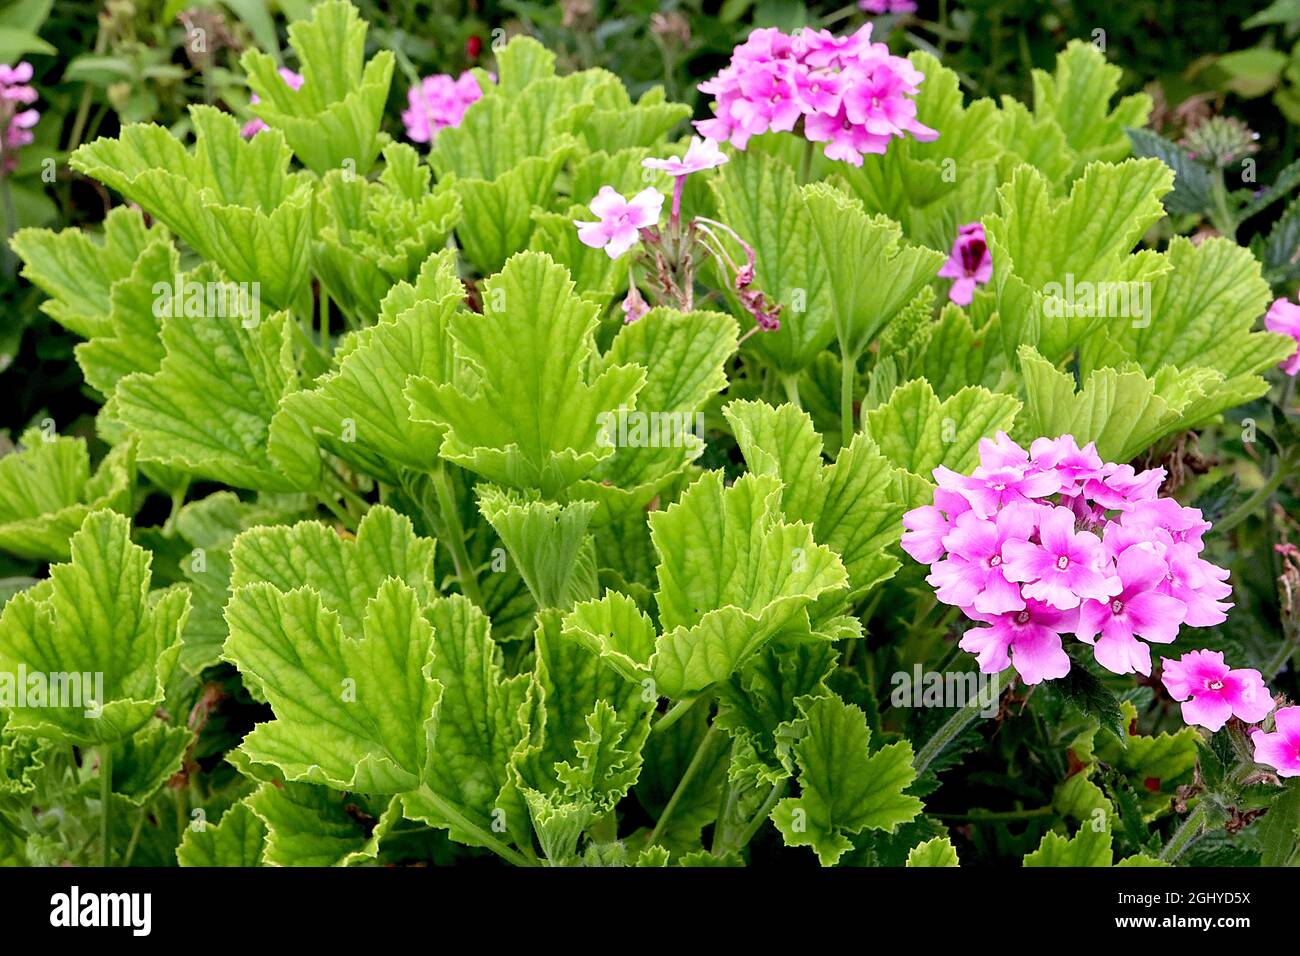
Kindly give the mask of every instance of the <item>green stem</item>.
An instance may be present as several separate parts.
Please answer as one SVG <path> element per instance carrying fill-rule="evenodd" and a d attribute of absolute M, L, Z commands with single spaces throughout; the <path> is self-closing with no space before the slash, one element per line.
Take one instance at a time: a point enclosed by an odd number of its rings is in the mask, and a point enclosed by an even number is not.
<path fill-rule="evenodd" d="M 700 698 L 690 698 L 676 702 L 652 727 L 650 733 L 662 732 L 670 727 L 683 717 L 694 705 Z"/>
<path fill-rule="evenodd" d="M 1036 818 L 1037 817 L 1054 815 L 1057 811 L 1050 805 L 1029 810 L 986 812 L 966 814 L 933 814 L 936 818 L 944 821 L 977 823 L 984 822 L 1010 822 Z"/>
<path fill-rule="evenodd" d="M 113 762 L 111 745 L 106 743 L 100 746 L 100 763 L 99 767 L 100 781 L 101 816 L 101 866 L 107 868 L 111 866 L 111 808 L 112 786 L 112 768 Z"/>
<path fill-rule="evenodd" d="M 710 749 L 719 732 L 718 726 L 713 723 L 702 739 L 673 793 L 655 825 L 649 840 L 651 844 L 658 842 L 668 821 L 677 807 L 683 796 L 703 765 L 705 755 Z"/>
<path fill-rule="evenodd" d="M 141 808 L 122 862 L 122 867 L 129 867 L 140 838 L 147 815 L 147 807 Z"/>
<path fill-rule="evenodd" d="M 179 488 L 175 490 L 171 496 L 171 505 L 169 514 L 163 526 L 162 533 L 163 537 L 170 538 L 174 536 L 179 512 L 184 503 L 189 487 L 190 482 L 189 478 L 184 478 Z"/>
<path fill-rule="evenodd" d="M 850 358 L 847 354 L 842 357 L 842 364 L 840 396 L 841 430 L 841 447 L 847 447 L 851 443 L 855 428 L 853 405 L 853 394 L 856 382 L 856 357 Z"/>
<path fill-rule="evenodd" d="M 17 271 L 17 259 L 16 255 L 10 246 L 10 240 L 16 230 L 16 214 L 9 177 L 0 169 L 0 203 L 3 207 L 4 225 L 3 250 L 3 272 L 6 279 L 13 280 Z"/>
<path fill-rule="evenodd" d="M 962 731 L 980 715 L 984 705 L 977 694 L 975 699 L 954 713 L 922 747 L 915 756 L 913 765 L 918 775 L 924 772 L 929 765 Z M 1007 668 L 997 676 L 999 688 L 1008 683 L 1014 672 L 1012 668 Z"/>
<path fill-rule="evenodd" d="M 1250 515 L 1265 501 L 1272 495 L 1285 479 L 1290 470 L 1285 460 L 1279 460 L 1272 476 L 1244 502 L 1225 517 L 1215 524 L 1214 530 L 1222 534 L 1234 527 Z"/>
<path fill-rule="evenodd" d="M 480 608 L 485 607 L 476 572 L 467 552 L 465 534 L 445 465 L 441 462 L 432 475 L 448 540 L 447 544 L 451 552 L 456 573 L 462 591 L 469 600 Z"/>
<path fill-rule="evenodd" d="M 500 840 L 492 833 L 472 822 L 452 804 L 433 792 L 427 785 L 421 785 L 418 794 L 420 799 L 427 802 L 436 809 L 440 817 L 457 828 L 472 834 L 482 845 L 507 861 L 517 866 L 529 867 L 538 865 L 536 858 L 531 858 L 517 851 Z"/>
<path fill-rule="evenodd" d="M 798 387 L 798 378 L 797 373 L 792 375 L 780 374 L 780 380 L 785 391 L 788 402 L 798 408 L 802 408 Z"/>
<path fill-rule="evenodd" d="M 1204 799 L 1201 801 L 1173 835 L 1160 853 L 1159 859 L 1165 862 L 1172 863 L 1200 836 L 1207 821 Z"/>
<path fill-rule="evenodd" d="M 318 502 L 328 509 L 345 528 L 355 531 L 355 522 L 351 515 L 341 508 L 328 491 L 323 491 L 316 495 Z"/>
<path fill-rule="evenodd" d="M 807 184 L 810 179 L 812 162 L 816 145 L 812 140 L 807 140 L 801 160 L 800 175 L 800 184 Z"/>
<path fill-rule="evenodd" d="M 788 779 L 783 779 L 772 786 L 768 796 L 737 839 L 731 849 L 737 850 L 742 849 L 748 845 L 761 827 L 768 819 L 773 808 L 784 793 L 788 783 Z"/>
<path fill-rule="evenodd" d="M 1215 172 L 1211 179 L 1212 195 L 1214 206 L 1210 213 L 1211 220 L 1216 229 L 1226 238 L 1236 242 L 1236 219 L 1229 207 L 1229 199 L 1221 168 Z"/>

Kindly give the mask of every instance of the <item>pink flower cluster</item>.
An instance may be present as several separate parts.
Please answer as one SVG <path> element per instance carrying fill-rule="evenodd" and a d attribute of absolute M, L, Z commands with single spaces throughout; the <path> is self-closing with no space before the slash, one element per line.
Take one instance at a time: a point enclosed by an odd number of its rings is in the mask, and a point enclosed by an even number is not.
<path fill-rule="evenodd" d="M 0 172 L 12 172 L 17 163 L 16 150 L 33 142 L 32 129 L 39 120 L 40 114 L 36 109 L 19 109 L 36 102 L 37 92 L 30 84 L 33 74 L 31 63 L 21 62 L 15 66 L 0 63 L 0 156 L 4 160 L 0 166 Z"/>
<path fill-rule="evenodd" d="M 892 14 L 901 14 L 912 13 L 917 10 L 917 4 L 912 0 L 858 0 L 858 8 L 873 15 Z"/>
<path fill-rule="evenodd" d="M 1095 660 L 1114 673 L 1151 673 L 1150 643 L 1169 644 L 1182 626 L 1209 627 L 1227 619 L 1228 572 L 1199 557 L 1208 525 L 1198 510 L 1157 495 L 1165 470 L 1155 469 L 1137 473 L 1128 465 L 1103 462 L 1092 443 L 1080 448 L 1072 436 L 1036 439 L 1027 452 L 1002 432 L 980 442 L 980 463 L 969 476 L 937 467 L 935 501 L 905 514 L 902 546 L 915 560 L 932 566 L 928 579 L 940 601 L 959 607 L 971 619 L 987 626 L 967 630 L 959 646 L 977 655 L 982 672 L 997 672 L 1012 664 L 1026 684 L 1063 677 L 1071 667 L 1061 639 L 1069 634 L 1094 647 Z"/>
<path fill-rule="evenodd" d="M 297 73 L 285 67 L 280 67 L 278 73 L 289 88 L 296 91 L 300 89 L 304 82 L 304 77 Z M 246 138 L 250 138 L 269 127 L 259 118 L 254 117 L 242 126 L 241 135 Z M 260 102 L 258 95 L 254 92 L 250 97 L 250 105 Z"/>
<path fill-rule="evenodd" d="M 416 143 L 429 143 L 441 128 L 458 126 L 469 106 L 483 95 L 476 77 L 466 70 L 456 80 L 446 73 L 425 77 L 419 85 L 408 90 L 408 109 L 402 112 L 401 117 L 406 128 L 407 138 Z"/>
<path fill-rule="evenodd" d="M 870 42 L 871 24 L 866 24 L 852 35 L 836 37 L 828 31 L 805 28 L 790 36 L 775 28 L 756 29 L 733 52 L 729 65 L 698 89 L 715 97 L 715 117 L 694 124 L 705 137 L 744 149 L 750 137 L 770 131 L 793 131 L 802 120 L 804 136 L 811 142 L 826 143 L 825 156 L 861 166 L 863 153 L 884 153 L 891 139 L 910 133 L 920 141 L 936 140 L 938 133 L 916 120 L 915 96 L 924 77 L 907 59 L 891 55 L 886 44 Z"/>
<path fill-rule="evenodd" d="M 1278 365 L 1285 374 L 1293 377 L 1300 373 L 1300 306 L 1283 297 L 1273 302 L 1265 317 L 1265 326 L 1268 331 L 1289 336 L 1296 341 L 1296 349 Z"/>

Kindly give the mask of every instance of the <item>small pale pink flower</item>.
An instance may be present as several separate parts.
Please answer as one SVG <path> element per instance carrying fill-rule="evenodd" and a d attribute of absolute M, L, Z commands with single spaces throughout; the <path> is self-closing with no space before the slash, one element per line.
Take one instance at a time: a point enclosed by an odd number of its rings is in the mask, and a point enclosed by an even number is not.
<path fill-rule="evenodd" d="M 673 158 L 661 159 L 647 158 L 642 161 L 642 167 L 666 171 L 670 176 L 679 177 L 719 166 L 729 161 L 729 157 L 722 153 L 715 141 L 693 136 L 683 158 Z"/>
<path fill-rule="evenodd" d="M 858 0 L 858 8 L 874 15 L 914 13 L 918 8 L 914 0 Z"/>
<path fill-rule="evenodd" d="M 986 284 L 992 277 L 993 263 L 982 224 L 977 222 L 960 226 L 949 257 L 938 272 L 938 277 L 955 279 L 949 291 L 949 299 L 960 306 L 969 305 L 973 298 L 975 286 Z"/>
<path fill-rule="evenodd" d="M 300 89 L 304 81 L 304 77 L 288 68 L 282 67 L 277 71 L 289 88 L 296 91 Z M 266 124 L 260 119 L 255 117 L 244 124 L 241 130 L 241 136 L 249 138 L 266 129 Z M 258 95 L 254 92 L 250 97 L 250 105 L 260 102 Z"/>
<path fill-rule="evenodd" d="M 1021 511 L 1032 506 L 1012 505 L 1002 510 L 994 520 L 984 519 L 969 511 L 959 516 L 952 531 L 943 538 L 943 545 L 948 553 L 945 559 L 934 564 L 926 581 L 936 587 L 936 596 L 940 601 L 960 607 L 972 606 L 981 613 L 998 614 L 1021 609 L 1025 606 L 1020 587 L 1007 579 L 1003 571 L 1003 546 L 1007 541 L 1026 541 L 1032 530 L 1032 521 L 1021 516 Z"/>
<path fill-rule="evenodd" d="M 1042 471 L 1054 471 L 1061 480 L 1061 493 L 1068 496 L 1077 495 L 1086 481 L 1101 474 L 1103 463 L 1095 447 L 1095 443 L 1089 442 L 1081 450 L 1072 436 L 1066 435 L 1056 439 L 1038 438 L 1031 444 L 1030 453 L 1035 468 Z"/>
<path fill-rule="evenodd" d="M 1259 723 L 1273 710 L 1273 700 L 1258 670 L 1250 669 L 1229 669 L 1221 652 L 1206 650 L 1196 650 L 1185 654 L 1178 660 L 1162 659 L 1162 682 L 1174 700 L 1180 701 L 1185 722 L 1218 732 L 1232 715 L 1247 723 Z"/>
<path fill-rule="evenodd" d="M 1279 365 L 1283 372 L 1291 377 L 1300 374 L 1300 306 L 1284 298 L 1279 298 L 1272 303 L 1265 317 L 1264 323 L 1267 331 L 1289 336 L 1295 340 L 1296 348 Z"/>
<path fill-rule="evenodd" d="M 1280 777 L 1291 777 L 1300 776 L 1300 705 L 1278 709 L 1275 714 L 1275 731 L 1271 733 L 1255 732 L 1251 735 L 1254 746 L 1254 758 L 1256 762 L 1272 767 Z"/>
<path fill-rule="evenodd" d="M 902 522 L 905 529 L 900 545 L 916 561 L 930 565 L 940 559 L 945 551 L 942 541 L 952 528 L 955 521 L 961 514 L 969 511 L 970 505 L 963 496 L 955 492 L 940 488 L 935 493 L 934 504 L 917 507 L 903 515 Z"/>
<path fill-rule="evenodd" d="M 1009 465 L 998 467 L 977 467 L 971 476 L 961 475 L 941 465 L 932 472 L 939 487 L 961 493 L 969 502 L 973 510 L 982 517 L 990 517 L 1006 504 L 1025 502 L 1055 493 L 1059 487 L 1059 478 L 1050 473 L 1032 473 L 1024 466 Z"/>
<path fill-rule="evenodd" d="M 466 71 L 454 80 L 449 74 L 438 74 L 423 78 L 419 85 L 408 89 L 408 109 L 402 112 L 401 116 L 409 140 L 418 143 L 430 143 L 441 128 L 459 126 L 467 109 L 483 95 L 474 73 Z"/>
<path fill-rule="evenodd" d="M 1073 512 L 1064 507 L 1055 507 L 1040 516 L 1038 531 L 1040 544 L 1008 540 L 1004 546 L 1005 574 L 1012 581 L 1026 582 L 1022 592 L 1025 597 L 1045 602 L 1063 611 L 1075 608 L 1084 600 L 1104 600 L 1120 592 L 1120 580 L 1106 572 L 1106 555 L 1100 539 L 1089 531 L 1076 531 Z"/>
<path fill-rule="evenodd" d="M 1186 615 L 1186 606 L 1180 601 L 1158 590 L 1167 572 L 1167 563 L 1154 551 L 1142 546 L 1126 548 L 1116 562 L 1121 589 L 1108 599 L 1085 601 L 1080 607 L 1077 636 L 1086 643 L 1093 644 L 1096 660 L 1110 671 L 1121 674 L 1135 672 L 1149 676 L 1151 668 L 1150 648 L 1144 641 L 1156 643 L 1172 643 Z"/>
<path fill-rule="evenodd" d="M 1232 587 L 1226 583 L 1227 571 L 1199 557 L 1197 547 L 1184 543 L 1175 543 L 1167 548 L 1164 555 L 1168 570 L 1159 590 L 1182 602 L 1186 607 L 1185 625 L 1196 627 L 1213 627 L 1227 620 L 1227 611 L 1234 606 L 1221 600 L 1231 595 Z"/>
<path fill-rule="evenodd" d="M 632 285 L 621 304 L 625 316 L 624 323 L 631 324 L 641 318 L 648 313 L 649 308 L 636 286 Z"/>
<path fill-rule="evenodd" d="M 958 645 L 964 650 L 976 654 L 981 672 L 994 674 L 1013 664 L 1024 683 L 1032 684 L 1065 676 L 1070 671 L 1070 660 L 1063 648 L 1060 634 L 1072 630 L 1077 612 L 1059 610 L 1035 601 L 1029 601 L 1024 608 L 998 615 L 986 615 L 972 609 L 967 615 L 991 626 L 967 630 Z"/>
<path fill-rule="evenodd" d="M 1013 440 L 1003 431 L 998 431 L 993 439 L 981 438 L 978 445 L 980 465 L 986 468 L 1016 467 L 1027 465 L 1030 459 L 1029 453 Z"/>
<path fill-rule="evenodd" d="M 1103 509 L 1128 511 L 1138 502 L 1156 498 L 1160 487 L 1166 475 L 1165 469 L 1157 467 L 1137 474 L 1130 465 L 1109 463 L 1104 466 L 1100 477 L 1090 479 L 1085 482 L 1083 492 Z"/>
<path fill-rule="evenodd" d="M 611 258 L 617 258 L 637 243 L 640 229 L 657 225 L 664 200 L 663 194 L 652 188 L 647 188 L 628 200 L 607 184 L 601 188 L 589 205 L 591 211 L 599 218 L 593 222 L 574 220 L 580 241 L 591 248 L 603 248 Z"/>

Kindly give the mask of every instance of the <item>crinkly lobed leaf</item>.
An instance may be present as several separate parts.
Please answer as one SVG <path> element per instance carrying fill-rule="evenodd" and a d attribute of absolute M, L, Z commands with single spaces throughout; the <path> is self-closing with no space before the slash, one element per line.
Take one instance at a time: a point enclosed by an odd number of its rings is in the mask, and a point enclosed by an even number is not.
<path fill-rule="evenodd" d="M 230 807 L 215 824 L 207 823 L 197 829 L 193 826 L 187 827 L 176 852 L 178 864 L 183 867 L 250 867 L 262 865 L 266 832 L 266 826 L 250 807 L 247 801 L 242 801 Z"/>
<path fill-rule="evenodd" d="M 275 866 L 342 866 L 373 865 L 378 855 L 380 842 L 401 819 L 400 800 L 382 797 L 365 798 L 357 794 L 339 794 L 324 787 L 290 782 L 280 786 L 268 781 L 246 800 L 247 804 L 265 828 L 263 864 Z"/>
<path fill-rule="evenodd" d="M 516 253 L 529 247 L 535 226 L 534 209 L 545 206 L 553 192 L 557 178 L 571 154 L 572 145 L 565 141 L 546 155 L 527 157 L 494 179 L 463 177 L 448 180 L 459 197 L 463 211 L 457 237 L 464 256 L 484 274 L 496 272 Z"/>
<path fill-rule="evenodd" d="M 968 474 L 978 462 L 978 441 L 984 437 L 991 437 L 998 431 L 1009 431 L 1021 406 L 1014 397 L 990 392 L 982 387 L 966 387 L 940 403 L 928 381 L 917 379 L 895 389 L 887 403 L 866 413 L 863 430 L 892 464 L 928 481 L 935 467 L 943 466 Z"/>
<path fill-rule="evenodd" d="M 305 587 L 285 593 L 267 582 L 235 587 L 225 614 L 231 631 L 225 645 L 225 656 L 244 672 L 256 674 L 258 684 L 275 713 L 275 719 L 258 725 L 245 737 L 240 749 L 255 763 L 275 765 L 288 779 L 370 793 L 400 793 L 417 788 L 428 756 L 442 684 L 431 677 L 432 633 L 416 592 L 396 578 L 388 578 L 367 602 L 359 633 L 345 634 L 339 614 L 325 605 L 319 594 Z"/>
<path fill-rule="evenodd" d="M 137 260 L 150 244 L 166 236 L 165 229 L 147 226 L 139 210 L 119 206 L 110 211 L 104 220 L 102 237 L 97 238 L 83 229 L 66 229 L 57 233 L 51 230 L 30 228 L 20 230 L 12 237 L 12 248 L 23 261 L 22 275 L 49 296 L 41 308 L 63 327 L 85 339 L 109 331 L 110 294 L 114 283 L 131 274 Z"/>
<path fill-rule="evenodd" d="M 631 683 L 642 683 L 650 678 L 650 660 L 654 652 L 657 635 L 652 621 L 628 595 L 610 590 L 600 599 L 580 603 L 563 620 L 563 635 L 582 644 Z"/>
<path fill-rule="evenodd" d="M 311 489 L 319 480 L 320 463 L 314 440 L 302 425 L 282 410 L 281 400 L 299 388 L 291 333 L 292 318 L 279 314 L 257 321 L 231 316 L 171 317 L 163 323 L 162 338 L 166 353 L 156 373 L 134 373 L 120 380 L 104 414 L 140 435 L 139 458 L 236 486 L 268 492 Z"/>
<path fill-rule="evenodd" d="M 594 544 L 587 530 L 595 504 L 580 501 L 564 505 L 529 498 L 516 492 L 480 485 L 478 490 L 479 510 L 497 532 L 528 586 L 539 608 L 570 608 L 575 602 L 595 597 L 597 590 Z"/>
<path fill-rule="evenodd" d="M 428 258 L 413 284 L 400 283 L 386 299 L 378 324 L 361 329 L 343 342 L 336 354 L 337 367 L 316 380 L 313 389 L 287 395 L 284 409 L 311 429 L 322 446 L 366 473 L 395 485 L 400 483 L 400 470 L 431 471 L 437 464 L 443 429 L 434 423 L 414 421 L 403 390 L 413 376 L 440 383 L 452 381 L 455 372 L 454 349 L 447 330 L 464 297 L 464 289 L 456 273 L 455 256 L 449 251 Z"/>
<path fill-rule="evenodd" d="M 1108 826 L 1097 829 L 1089 823 L 1081 826 L 1074 836 L 1068 839 L 1054 832 L 1045 834 L 1038 848 L 1024 857 L 1023 865 L 1027 867 L 1110 867 L 1113 861 L 1112 836 Z"/>
<path fill-rule="evenodd" d="M 310 19 L 294 21 L 288 28 L 289 42 L 297 54 L 304 83 L 294 91 L 278 73 L 278 65 L 272 55 L 249 49 L 240 60 L 260 101 L 252 106 L 253 112 L 270 126 L 280 130 L 300 161 L 318 175 L 344 168 L 363 178 L 369 171 L 387 138 L 380 130 L 395 60 L 392 51 L 382 49 L 367 63 L 364 56 L 367 25 L 347 0 L 328 0 L 315 6 Z"/>
<path fill-rule="evenodd" d="M 108 452 L 92 477 L 85 439 L 46 434 L 38 429 L 30 429 L 22 436 L 20 449 L 0 459 L 0 549 L 22 558 L 48 561 L 67 560 L 70 555 L 70 541 L 89 513 L 106 508 L 128 515 L 132 510 L 135 479 L 135 444 L 129 441 Z"/>
<path fill-rule="evenodd" d="M 20 672 L 41 675 L 48 692 L 43 706 L 32 700 L 10 712 L 9 728 L 84 746 L 118 741 L 143 727 L 160 703 L 174 668 L 189 607 L 188 594 L 181 588 L 150 595 L 151 554 L 131 542 L 129 519 L 109 510 L 90 513 L 71 541 L 71 562 L 51 567 L 49 582 L 11 597 L 0 614 L 0 673 L 16 679 Z"/>
<path fill-rule="evenodd" d="M 1019 344 L 1030 343 L 1053 362 L 1063 357 L 1106 321 L 1092 309 L 1080 307 L 1077 291 L 1101 283 L 1116 283 L 1115 288 L 1140 288 L 1168 269 L 1168 264 L 1155 250 L 1132 251 L 1148 228 L 1165 215 L 1160 199 L 1172 188 L 1173 173 L 1156 159 L 1090 164 L 1065 197 L 1055 197 L 1047 178 L 1031 166 L 1019 166 L 998 192 L 998 212 L 984 220 L 994 267 L 992 283 L 1000 319 L 997 327 L 1004 353 L 1011 361 Z"/>
<path fill-rule="evenodd" d="M 114 742 L 111 746 L 113 755 L 111 784 L 114 795 L 138 807 L 145 807 L 170 779 L 182 769 L 186 755 L 194 739 L 193 734 L 187 727 L 153 723 L 134 734 Z M 97 792 L 98 786 L 97 780 L 93 785 Z"/>
<path fill-rule="evenodd" d="M 592 374 L 586 367 L 595 349 L 596 310 L 578 298 L 566 271 L 541 252 L 514 256 L 501 273 L 486 282 L 482 293 L 486 314 L 458 313 L 448 323 L 460 357 L 474 368 L 478 381 L 472 388 L 417 377 L 408 387 L 413 419 L 447 426 L 441 455 L 499 484 L 520 489 L 536 489 L 549 498 L 589 473 L 614 449 L 600 445 L 601 414 L 632 404 L 645 378 L 644 370 L 632 365 L 614 365 Z"/>
<path fill-rule="evenodd" d="M 917 845 L 909 850 L 906 863 L 906 867 L 955 867 L 959 866 L 958 856 L 949 836 L 933 838 Z"/>
<path fill-rule="evenodd" d="M 452 840 L 474 846 L 486 845 L 485 837 L 500 833 L 520 846 L 530 845 L 526 809 L 509 779 L 507 764 L 528 731 L 525 708 L 532 684 L 528 675 L 505 676 L 501 650 L 491 636 L 491 621 L 465 598 L 456 596 L 435 601 L 427 613 L 435 637 L 431 675 L 444 689 L 437 708 L 436 728 L 429 760 L 419 788 L 403 797 L 405 815 L 448 830 Z"/>
<path fill-rule="evenodd" d="M 914 779 L 911 744 L 904 742 L 889 745 L 871 753 L 871 734 L 862 711 L 832 695 L 814 699 L 805 708 L 807 725 L 803 736 L 792 747 L 799 770 L 800 797 L 786 797 L 775 806 L 772 817 L 788 846 L 812 846 L 823 866 L 833 866 L 852 845 L 849 836 L 867 829 L 889 830 L 914 818 L 922 810 L 921 800 L 904 792 Z"/>
<path fill-rule="evenodd" d="M 657 603 L 662 631 L 651 666 L 660 693 L 681 699 L 729 676 L 779 633 L 808 634 L 808 609 L 822 595 L 843 589 L 848 577 L 838 556 L 815 541 L 809 524 L 783 522 L 780 509 L 781 483 L 773 477 L 747 475 L 725 490 L 719 472 L 703 474 L 669 509 L 650 515 L 651 536 L 659 558 Z M 699 535 L 700 528 L 715 529 L 707 537 Z"/>
<path fill-rule="evenodd" d="M 167 131 L 155 125 L 136 124 L 125 127 L 117 139 L 102 138 L 79 148 L 69 159 L 74 169 L 101 181 L 140 206 L 236 282 L 258 283 L 258 294 L 276 308 L 296 306 L 307 287 L 311 228 L 311 186 L 307 174 L 288 172 L 291 153 L 279 132 L 271 131 L 245 140 L 234 117 L 209 106 L 192 106 L 190 114 L 197 138 L 192 153 Z"/>

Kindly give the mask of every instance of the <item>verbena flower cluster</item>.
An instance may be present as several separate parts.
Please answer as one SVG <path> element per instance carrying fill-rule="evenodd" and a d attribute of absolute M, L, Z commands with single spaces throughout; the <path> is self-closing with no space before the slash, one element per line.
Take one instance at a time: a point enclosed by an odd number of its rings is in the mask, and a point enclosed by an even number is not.
<path fill-rule="evenodd" d="M 811 142 L 825 143 L 825 156 L 860 166 L 865 153 L 883 154 L 891 140 L 909 133 L 922 142 L 937 139 L 938 133 L 918 121 L 914 98 L 924 77 L 907 59 L 892 55 L 885 44 L 871 42 L 871 24 L 866 24 L 852 35 L 837 37 L 828 31 L 806 28 L 790 36 L 775 28 L 756 29 L 733 53 L 729 65 L 698 88 L 715 97 L 715 117 L 694 124 L 705 137 L 744 149 L 752 136 L 771 131 L 793 131 L 802 120 L 804 136 Z"/>
<path fill-rule="evenodd" d="M 1080 448 L 1073 437 L 1039 438 L 1026 451 L 1003 433 L 980 442 L 980 465 L 968 476 L 937 467 L 935 501 L 904 516 L 903 548 L 915 559 L 932 567 L 928 579 L 940 601 L 956 606 L 982 626 L 967 630 L 959 646 L 977 655 L 982 672 L 997 672 L 1012 664 L 1028 685 L 1065 676 L 1071 668 L 1061 637 L 1070 635 L 1093 646 L 1097 662 L 1113 672 L 1151 674 L 1150 643 L 1171 644 L 1182 625 L 1205 628 L 1226 620 L 1229 572 L 1199 557 L 1209 525 L 1198 510 L 1157 495 L 1166 472 L 1159 468 L 1136 473 L 1130 465 L 1103 462 L 1092 443 Z"/>
<path fill-rule="evenodd" d="M 37 101 L 37 92 L 30 84 L 33 74 L 33 68 L 29 62 L 21 62 L 15 66 L 0 63 L 0 160 L 0 173 L 12 172 L 17 163 L 17 150 L 33 141 L 32 129 L 39 120 L 40 114 L 36 109 L 21 109 Z"/>
<path fill-rule="evenodd" d="M 457 79 L 443 73 L 426 77 L 418 85 L 408 90 L 408 108 L 400 114 L 409 140 L 418 143 L 430 143 L 440 129 L 459 125 L 468 107 L 483 95 L 476 77 L 466 70 Z"/>

